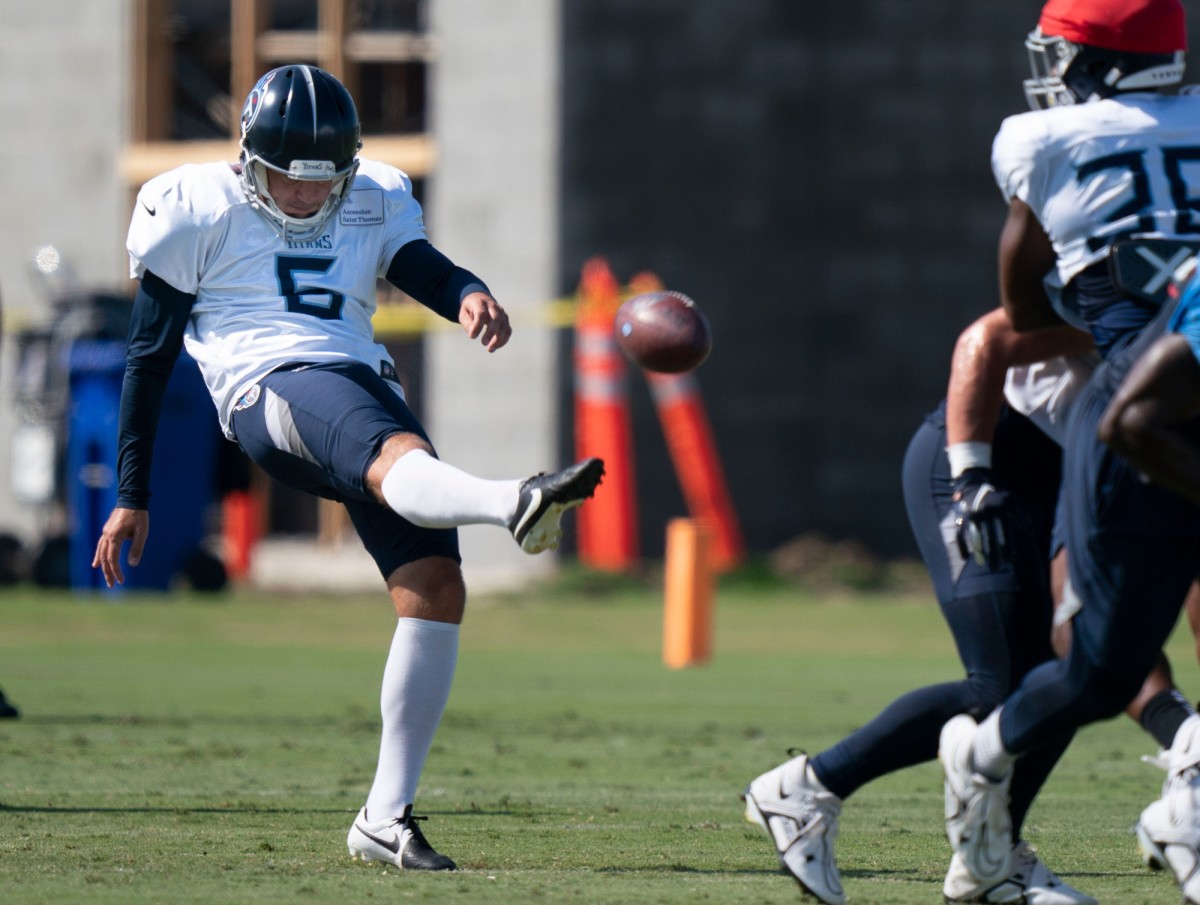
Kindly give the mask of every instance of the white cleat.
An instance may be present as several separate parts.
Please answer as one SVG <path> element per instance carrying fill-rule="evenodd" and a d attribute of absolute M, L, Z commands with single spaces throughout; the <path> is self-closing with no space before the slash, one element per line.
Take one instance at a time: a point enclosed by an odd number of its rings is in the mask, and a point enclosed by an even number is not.
<path fill-rule="evenodd" d="M 1143 759 L 1167 770 L 1161 797 L 1143 811 L 1135 828 L 1140 852 L 1145 863 L 1153 869 L 1170 869 L 1181 889 L 1184 902 L 1200 905 L 1200 717 L 1191 716 L 1178 730 L 1171 748 L 1155 757 Z"/>
<path fill-rule="evenodd" d="M 374 822 L 368 821 L 365 807 L 357 814 L 346 839 L 350 857 L 366 862 L 379 861 L 389 863 L 406 870 L 450 871 L 457 870 L 453 860 L 434 851 L 415 822 L 425 818 L 412 816 L 410 804 L 401 816 Z"/>
<path fill-rule="evenodd" d="M 975 771 L 971 761 L 971 747 L 977 727 L 976 721 L 967 715 L 959 715 L 947 722 L 940 735 L 939 757 L 945 772 L 945 812 L 947 837 L 966 870 L 982 885 L 991 886 L 1010 877 L 1012 854 L 1011 827 L 1008 799 L 1011 771 L 1002 780 L 993 780 Z"/>
<path fill-rule="evenodd" d="M 760 826 L 773 840 L 782 866 L 804 890 L 826 905 L 844 905 L 845 898 L 835 860 L 834 851 L 842 800 L 822 787 L 808 769 L 808 757 L 802 754 L 751 781 L 743 796 L 746 820 Z"/>
<path fill-rule="evenodd" d="M 1026 905 L 1098 905 L 1096 899 L 1068 885 L 1056 875 L 1038 858 L 1034 849 L 1022 840 L 1012 849 L 1010 876 L 994 884 L 980 884 L 966 867 L 960 855 L 954 854 L 943 888 L 946 903 L 1022 903 Z"/>
<path fill-rule="evenodd" d="M 1153 869 L 1170 869 L 1181 889 L 1185 903 L 1200 905 L 1200 828 L 1197 824 L 1195 777 L 1191 782 L 1183 781 L 1175 784 L 1158 800 L 1149 805 L 1142 813 L 1135 829 L 1143 861 Z"/>

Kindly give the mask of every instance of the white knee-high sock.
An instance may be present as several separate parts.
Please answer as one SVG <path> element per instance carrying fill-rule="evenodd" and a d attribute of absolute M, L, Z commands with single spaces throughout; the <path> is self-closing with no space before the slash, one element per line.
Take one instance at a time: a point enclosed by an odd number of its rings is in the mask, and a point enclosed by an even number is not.
<path fill-rule="evenodd" d="M 521 480 L 491 480 L 475 477 L 439 460 L 422 450 L 413 450 L 398 458 L 381 482 L 382 493 L 390 508 L 416 525 L 429 528 L 450 528 L 470 524 L 492 524 L 507 526 L 516 511 Z"/>
<path fill-rule="evenodd" d="M 377 772 L 367 800 L 368 820 L 377 821 L 401 816 L 405 806 L 413 803 L 419 778 L 448 699 L 456 664 L 459 636 L 459 625 L 412 618 L 399 618 L 385 668 L 381 693 L 382 735 Z"/>

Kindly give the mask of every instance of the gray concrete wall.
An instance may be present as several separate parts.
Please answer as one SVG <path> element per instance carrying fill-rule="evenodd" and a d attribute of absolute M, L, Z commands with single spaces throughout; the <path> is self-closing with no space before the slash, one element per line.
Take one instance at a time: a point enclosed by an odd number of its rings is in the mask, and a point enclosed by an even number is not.
<path fill-rule="evenodd" d="M 55 244 L 81 284 L 111 288 L 121 285 L 126 276 L 123 249 L 126 212 L 123 187 L 117 177 L 116 160 L 127 133 L 128 55 L 128 4 L 126 0 L 5 2 L 0 30 L 0 122 L 4 122 L 4 141 L 0 143 L 0 172 L 4 173 L 5 216 L 0 219 L 0 288 L 4 309 L 5 343 L 0 368 L 0 531 L 14 531 L 23 537 L 38 530 L 42 512 L 16 502 L 10 492 L 10 440 L 13 429 L 12 399 L 14 358 L 9 334 L 25 325 L 43 322 L 48 305 L 31 276 L 30 259 L 37 246 Z"/>
<path fill-rule="evenodd" d="M 850 0 L 838 3 L 701 0 L 576 0 L 564 5 L 563 223 L 560 288 L 572 286 L 586 257 L 604 253 L 622 280 L 646 268 L 695 298 L 714 323 L 715 350 L 698 375 L 748 544 L 763 552 L 807 530 L 863 540 L 883 553 L 915 553 L 901 497 L 901 463 L 909 437 L 944 394 L 953 339 L 973 318 L 998 304 L 994 259 L 1004 208 L 988 165 L 992 138 L 1003 116 L 1027 109 L 1020 82 L 1029 75 L 1023 39 L 1036 23 L 1041 0 L 953 5 L 937 0 Z M 683 512 L 682 500 L 647 393 L 634 382 L 641 531 L 649 551 L 661 548 L 665 519 Z M 1193 16 L 1193 48 L 1200 20 Z"/>
<path fill-rule="evenodd" d="M 437 168 L 428 188 L 427 223 L 433 243 L 483 278 L 510 314 L 515 334 L 507 347 L 490 356 L 456 329 L 435 334 L 428 344 L 424 420 L 442 457 L 474 473 L 495 478 L 523 476 L 563 465 L 556 457 L 556 334 L 545 320 L 545 303 L 555 296 L 558 261 L 559 13 L 557 0 L 432 0 L 432 28 L 439 52 L 432 76 L 431 123 L 438 150 Z M 508 535 L 493 528 L 465 528 L 461 533 L 468 582 L 543 573 L 554 564 L 548 555 L 533 559 L 521 553 Z"/>

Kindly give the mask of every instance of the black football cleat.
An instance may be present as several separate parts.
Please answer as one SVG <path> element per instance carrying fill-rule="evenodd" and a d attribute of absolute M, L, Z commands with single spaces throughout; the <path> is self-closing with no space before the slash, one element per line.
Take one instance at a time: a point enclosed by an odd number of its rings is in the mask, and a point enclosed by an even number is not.
<path fill-rule="evenodd" d="M 556 548 L 561 537 L 561 517 L 564 512 L 581 504 L 593 495 L 604 474 L 604 462 L 597 458 L 588 458 L 556 473 L 535 475 L 521 483 L 517 511 L 509 525 L 514 538 L 525 552 L 532 554 Z"/>

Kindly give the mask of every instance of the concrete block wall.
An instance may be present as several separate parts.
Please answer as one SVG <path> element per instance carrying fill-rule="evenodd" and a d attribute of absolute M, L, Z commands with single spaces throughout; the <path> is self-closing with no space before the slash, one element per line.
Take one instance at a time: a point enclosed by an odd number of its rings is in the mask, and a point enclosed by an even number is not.
<path fill-rule="evenodd" d="M 41 0 L 35 3 L 5 3 L 0 31 L 0 113 L 5 139 L 0 145 L 0 172 L 4 172 L 5 216 L 0 219 L 0 284 L 6 333 L 0 356 L 0 532 L 13 532 L 26 539 L 38 531 L 42 513 L 16 501 L 11 492 L 10 440 L 13 429 L 13 345 L 8 334 L 24 325 L 41 323 L 47 316 L 47 302 L 32 274 L 31 260 L 36 247 L 53 243 L 82 285 L 110 288 L 123 286 L 127 275 L 122 250 L 127 213 L 123 187 L 115 165 L 127 133 L 129 8 L 126 0 L 80 3 L 75 0 Z"/>
<path fill-rule="evenodd" d="M 586 257 L 603 253 L 622 279 L 647 268 L 696 299 L 712 319 L 716 347 L 698 375 L 749 546 L 764 552 L 807 530 L 863 540 L 883 554 L 915 553 L 901 498 L 900 469 L 908 438 L 944 394 L 950 353 L 959 330 L 998 303 L 994 256 L 1005 209 L 990 172 L 990 144 L 1003 116 L 1027 110 L 1020 82 L 1029 75 L 1023 41 L 1038 19 L 1039 0 L 957 5 L 931 0 L 851 0 L 835 3 L 698 0 L 571 0 L 564 8 L 561 287 L 572 286 Z M 661 550 L 663 524 L 684 507 L 647 394 L 634 383 L 641 527 L 649 551 Z M 1192 15 L 1193 48 L 1200 18 Z"/>
<path fill-rule="evenodd" d="M 490 356 L 456 329 L 433 335 L 428 342 L 425 390 L 428 412 L 422 413 L 441 457 L 483 477 L 512 478 L 559 467 L 556 412 L 556 332 L 545 320 L 546 303 L 555 297 L 558 262 L 559 10 L 558 0 L 513 0 L 501 4 L 485 0 L 434 1 L 431 27 L 438 43 L 438 58 L 432 75 L 431 126 L 439 147 L 436 171 L 428 186 L 427 225 L 433 243 L 480 276 L 510 313 L 514 334 L 509 345 Z M 466 579 L 504 580 L 548 572 L 554 561 L 548 556 L 531 558 L 519 551 L 506 532 L 490 527 L 461 530 Z"/>

